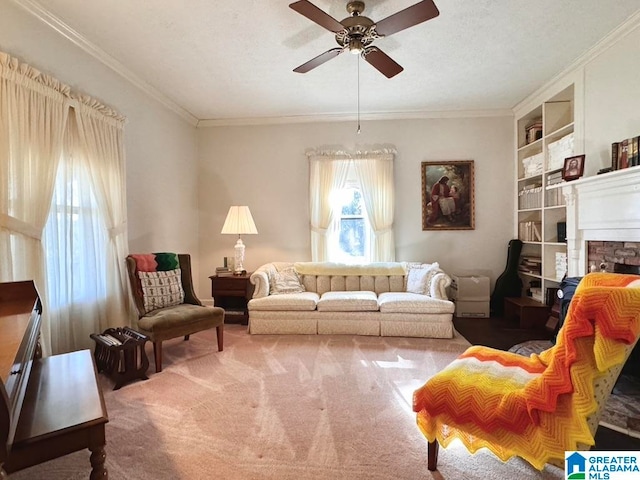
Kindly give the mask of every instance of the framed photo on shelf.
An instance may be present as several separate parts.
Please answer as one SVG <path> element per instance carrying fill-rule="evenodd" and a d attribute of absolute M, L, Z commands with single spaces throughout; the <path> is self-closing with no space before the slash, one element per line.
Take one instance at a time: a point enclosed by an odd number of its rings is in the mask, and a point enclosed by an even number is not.
<path fill-rule="evenodd" d="M 584 168 L 585 155 L 579 155 L 565 158 L 562 172 L 562 176 L 563 180 L 568 181 L 575 180 L 583 176 Z"/>
<path fill-rule="evenodd" d="M 422 189 L 422 230 L 471 230 L 475 229 L 474 198 L 474 160 L 464 161 L 444 161 L 422 162 L 421 167 Z"/>

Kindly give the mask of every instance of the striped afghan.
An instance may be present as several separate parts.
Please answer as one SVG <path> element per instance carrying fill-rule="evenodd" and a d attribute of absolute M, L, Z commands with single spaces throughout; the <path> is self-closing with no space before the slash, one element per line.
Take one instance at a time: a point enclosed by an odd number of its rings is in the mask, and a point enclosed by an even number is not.
<path fill-rule="evenodd" d="M 564 461 L 564 451 L 579 450 L 579 445 L 593 445 L 595 441 L 587 419 L 599 409 L 596 398 L 600 380 L 612 369 L 620 369 L 640 333 L 640 276 L 593 272 L 582 279 L 571 302 L 564 326 L 559 332 L 556 345 L 540 354 L 526 357 L 481 346 L 470 347 L 463 354 L 414 393 L 413 408 L 417 415 L 418 426 L 429 442 L 436 440 L 444 447 L 457 437 L 472 454 L 482 447 L 488 448 L 503 461 L 518 455 L 540 470 L 549 461 Z M 602 387 L 610 390 L 612 385 Z"/>

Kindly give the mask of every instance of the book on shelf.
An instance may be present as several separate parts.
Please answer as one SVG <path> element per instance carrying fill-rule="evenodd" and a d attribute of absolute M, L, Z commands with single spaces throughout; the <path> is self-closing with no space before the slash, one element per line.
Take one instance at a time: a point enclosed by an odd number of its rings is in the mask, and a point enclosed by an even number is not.
<path fill-rule="evenodd" d="M 611 166 L 612 170 L 617 170 L 619 167 L 619 163 L 618 165 L 619 159 L 618 157 L 619 153 L 619 144 L 618 142 L 614 142 L 612 143 L 611 152 Z"/>
<path fill-rule="evenodd" d="M 552 185 L 563 182 L 562 174 L 562 170 L 561 170 L 547 174 L 547 185 Z"/>
<path fill-rule="evenodd" d="M 613 142 L 611 149 L 611 157 L 612 161 L 611 166 L 611 170 L 619 170 L 640 165 L 640 136 L 630 137 L 619 142 Z"/>
<path fill-rule="evenodd" d="M 559 289 L 558 287 L 547 287 L 545 293 L 545 304 L 549 306 L 553 306 L 558 298 L 557 293 Z"/>
<path fill-rule="evenodd" d="M 540 257 L 522 256 L 520 260 L 520 263 L 518 268 L 520 272 L 525 273 L 537 275 L 541 275 L 541 270 L 542 260 Z"/>
<path fill-rule="evenodd" d="M 541 222 L 527 221 L 529 222 L 519 222 L 519 239 L 523 241 L 534 242 L 540 242 L 542 237 L 541 232 L 542 227 Z"/>
<path fill-rule="evenodd" d="M 629 164 L 628 163 L 628 139 L 626 139 L 622 141 L 620 148 L 621 151 L 619 165 L 620 163 L 620 169 L 623 169 L 628 168 Z"/>

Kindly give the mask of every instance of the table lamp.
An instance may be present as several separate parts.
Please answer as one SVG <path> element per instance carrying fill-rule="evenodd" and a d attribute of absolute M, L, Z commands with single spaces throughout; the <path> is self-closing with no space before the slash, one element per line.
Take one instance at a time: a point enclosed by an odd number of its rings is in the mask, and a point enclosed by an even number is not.
<path fill-rule="evenodd" d="M 223 234 L 233 234 L 238 235 L 238 239 L 234 248 L 235 252 L 234 261 L 234 275 L 240 275 L 246 272 L 243 266 L 245 250 L 245 247 L 240 236 L 243 234 L 258 234 L 255 224 L 248 206 L 231 206 L 229 210 L 221 232 Z"/>

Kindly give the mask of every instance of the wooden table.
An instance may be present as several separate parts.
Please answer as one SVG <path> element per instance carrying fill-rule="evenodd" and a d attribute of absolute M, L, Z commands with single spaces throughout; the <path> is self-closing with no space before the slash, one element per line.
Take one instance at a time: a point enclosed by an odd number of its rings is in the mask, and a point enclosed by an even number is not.
<path fill-rule="evenodd" d="M 549 316 L 550 308 L 545 304 L 537 301 L 529 297 L 506 297 L 504 300 L 504 316 L 506 320 L 517 321 L 518 319 L 520 328 L 543 328 Z"/>
<path fill-rule="evenodd" d="M 91 451 L 90 461 L 92 469 L 90 479 L 107 479 L 108 475 L 105 466 L 105 424 L 109 421 L 101 390 L 96 381 L 96 373 L 92 356 L 88 349 L 65 354 L 55 355 L 34 361 L 32 372 L 12 447 L 5 469 L 9 473 L 20 470 L 86 448 Z"/>
<path fill-rule="evenodd" d="M 229 274 L 221 274 L 210 276 L 212 296 L 214 300 L 214 305 L 225 309 L 225 323 L 235 323 L 248 324 L 249 317 L 247 304 L 253 295 L 254 286 L 250 281 L 250 277 L 253 272 L 248 272 L 241 275 Z"/>

